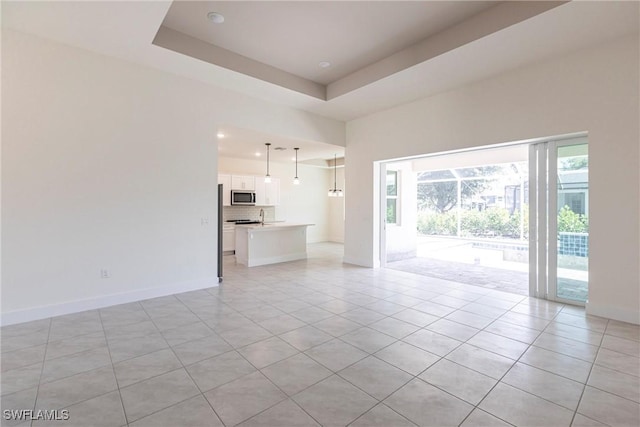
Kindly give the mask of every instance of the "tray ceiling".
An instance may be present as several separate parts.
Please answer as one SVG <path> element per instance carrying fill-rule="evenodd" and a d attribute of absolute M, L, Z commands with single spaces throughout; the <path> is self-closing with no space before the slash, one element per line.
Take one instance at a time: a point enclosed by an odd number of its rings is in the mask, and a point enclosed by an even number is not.
<path fill-rule="evenodd" d="M 189 56 L 324 100 L 329 100 L 425 61 L 431 58 L 560 5 L 561 1 L 532 1 L 510 2 L 488 1 L 281 1 L 174 1 L 169 9 L 153 43 Z M 207 16 L 212 11 L 224 16 L 224 23 L 213 23 Z M 331 63 L 326 69 L 320 66 L 321 62 Z"/>

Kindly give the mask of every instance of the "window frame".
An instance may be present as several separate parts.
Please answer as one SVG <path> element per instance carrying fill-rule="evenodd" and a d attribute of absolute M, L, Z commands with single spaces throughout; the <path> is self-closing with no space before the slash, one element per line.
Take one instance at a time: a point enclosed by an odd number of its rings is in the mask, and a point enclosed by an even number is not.
<path fill-rule="evenodd" d="M 401 205 L 399 196 L 401 188 L 401 176 L 400 171 L 396 170 L 386 170 L 386 178 L 385 187 L 386 185 L 385 195 L 387 211 L 387 215 L 385 217 L 385 221 L 387 225 L 401 226 Z M 389 201 L 394 201 L 395 209 L 395 221 L 389 221 L 388 211 L 389 205 Z M 389 194 L 389 178 L 390 174 L 394 176 L 395 186 L 395 194 Z"/>

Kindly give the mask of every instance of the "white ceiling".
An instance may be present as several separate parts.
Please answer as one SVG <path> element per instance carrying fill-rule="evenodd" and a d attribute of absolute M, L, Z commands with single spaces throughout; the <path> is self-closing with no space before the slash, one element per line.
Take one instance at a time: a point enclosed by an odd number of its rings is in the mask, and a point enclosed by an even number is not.
<path fill-rule="evenodd" d="M 327 1 L 201 2 L 176 0 L 172 5 L 153 42 L 156 45 L 323 100 L 334 99 L 459 47 L 562 5 L 567 1 L 519 1 L 515 2 L 493 1 Z M 216 12 L 226 15 L 224 23 L 213 24 L 207 18 L 207 14 Z M 319 61 L 331 62 L 332 66 L 323 70 L 318 66 Z"/>
<path fill-rule="evenodd" d="M 517 68 L 630 34 L 638 34 L 639 3 L 635 1 L 573 1 L 444 52 L 432 55 L 428 60 L 326 101 L 153 45 L 152 42 L 172 4 L 168 1 L 41 1 L 2 1 L 2 26 L 52 39 L 70 45 L 152 67 L 283 105 L 346 121 L 490 77 Z"/>
<path fill-rule="evenodd" d="M 195 38 L 309 80 L 325 85 L 389 56 L 472 16 L 498 3 L 494 1 L 421 2 L 417 1 L 376 1 L 372 2 L 342 1 L 174 1 L 162 25 Z M 215 24 L 206 18 L 209 12 L 219 12 L 226 18 L 223 24 Z M 330 68 L 319 68 L 320 61 L 331 62 Z"/>

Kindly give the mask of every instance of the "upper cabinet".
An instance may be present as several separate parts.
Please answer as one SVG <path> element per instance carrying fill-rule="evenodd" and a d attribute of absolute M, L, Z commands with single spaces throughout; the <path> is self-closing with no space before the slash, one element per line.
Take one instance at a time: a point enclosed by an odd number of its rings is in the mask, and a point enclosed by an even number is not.
<path fill-rule="evenodd" d="M 280 179 L 276 178 L 272 178 L 271 184 L 266 184 L 267 189 L 266 190 L 266 195 L 265 199 L 266 205 L 271 206 L 276 206 L 280 204 Z"/>
<path fill-rule="evenodd" d="M 231 175 L 219 174 L 218 177 L 218 184 L 223 184 L 223 206 L 231 206 Z"/>
<path fill-rule="evenodd" d="M 231 190 L 248 190 L 255 191 L 255 180 L 253 176 L 231 175 Z"/>
<path fill-rule="evenodd" d="M 256 206 L 276 206 L 280 204 L 280 179 L 276 178 L 272 178 L 270 183 L 265 183 L 263 177 L 256 177 L 255 182 Z"/>
<path fill-rule="evenodd" d="M 280 178 L 272 178 L 271 183 L 264 183 L 264 176 L 248 176 L 224 174 L 218 174 L 218 183 L 223 185 L 223 206 L 231 206 L 231 190 L 240 190 L 255 191 L 256 197 L 256 206 L 276 206 L 280 204 Z"/>

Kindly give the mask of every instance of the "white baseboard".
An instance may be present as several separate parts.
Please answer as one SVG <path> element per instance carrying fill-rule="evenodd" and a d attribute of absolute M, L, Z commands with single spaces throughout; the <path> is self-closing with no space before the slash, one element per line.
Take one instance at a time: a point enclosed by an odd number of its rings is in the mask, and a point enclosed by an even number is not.
<path fill-rule="evenodd" d="M 244 264 L 242 265 L 247 265 L 249 267 L 259 266 L 292 261 L 298 260 L 307 259 L 307 252 L 299 252 L 297 253 L 287 254 L 283 255 L 267 257 L 257 258 L 253 258 L 249 260 L 243 260 Z"/>
<path fill-rule="evenodd" d="M 606 318 L 620 321 L 640 325 L 640 312 L 632 310 L 622 309 L 615 307 L 595 304 L 588 302 L 585 305 L 587 314 Z"/>
<path fill-rule="evenodd" d="M 167 286 L 142 289 L 130 292 L 108 295 L 62 303 L 25 309 L 2 313 L 0 324 L 3 326 L 43 319 L 51 317 L 69 314 L 121 304 L 133 302 L 180 293 L 218 286 L 218 276 L 209 278 L 175 283 Z"/>
<path fill-rule="evenodd" d="M 326 242 L 328 238 L 329 237 L 323 236 L 319 236 L 315 238 L 307 238 L 307 244 L 312 244 Z"/>
<path fill-rule="evenodd" d="M 343 262 L 349 264 L 357 265 L 358 266 L 370 268 L 374 268 L 374 266 L 372 262 L 372 260 L 368 259 L 357 258 L 351 257 L 345 255 L 343 258 Z"/>

